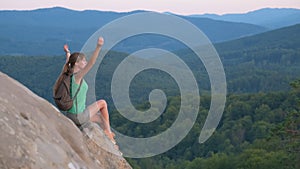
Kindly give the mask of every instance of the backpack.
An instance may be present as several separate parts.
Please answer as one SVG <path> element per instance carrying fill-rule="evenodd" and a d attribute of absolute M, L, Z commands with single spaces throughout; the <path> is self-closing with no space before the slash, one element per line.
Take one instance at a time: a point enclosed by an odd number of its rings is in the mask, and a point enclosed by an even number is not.
<path fill-rule="evenodd" d="M 54 86 L 53 94 L 53 98 L 58 108 L 63 111 L 66 111 L 72 108 L 73 102 L 73 101 L 76 97 L 78 93 L 82 83 L 82 79 L 79 86 L 73 98 L 71 96 L 71 82 L 73 74 L 70 74 L 66 72 L 64 73 L 62 73 L 57 80 Z"/>

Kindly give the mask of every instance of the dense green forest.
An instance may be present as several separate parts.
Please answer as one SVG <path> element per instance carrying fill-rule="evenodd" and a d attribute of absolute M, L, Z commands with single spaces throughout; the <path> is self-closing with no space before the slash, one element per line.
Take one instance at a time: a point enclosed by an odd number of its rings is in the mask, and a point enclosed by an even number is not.
<path fill-rule="evenodd" d="M 185 168 L 191 169 L 198 168 L 229 168 L 249 169 L 256 168 L 279 168 L 296 169 L 300 168 L 298 161 L 300 160 L 300 59 L 299 41 L 300 37 L 300 24 L 250 37 L 215 45 L 224 66 L 226 75 L 228 92 L 225 110 L 216 132 L 204 144 L 199 144 L 198 138 L 210 106 L 210 83 L 205 69 L 200 60 L 188 49 L 174 51 L 191 69 L 195 76 L 200 87 L 201 102 L 197 120 L 189 134 L 176 146 L 163 154 L 148 158 L 140 159 L 127 159 L 135 169 L 160 168 L 178 169 Z M 98 98 L 104 98 L 109 102 L 112 126 L 116 130 L 127 135 L 139 137 L 148 137 L 164 131 L 173 123 L 177 116 L 180 103 L 179 90 L 175 82 L 167 73 L 157 70 L 146 70 L 137 75 L 133 80 L 130 87 L 130 95 L 136 108 L 142 110 L 149 108 L 148 96 L 151 90 L 158 88 L 163 90 L 168 98 L 167 107 L 159 118 L 150 123 L 144 124 L 133 123 L 124 118 L 115 110 L 110 94 L 111 79 L 114 71 L 118 65 L 128 54 L 114 51 L 109 51 L 100 66 L 96 79 L 96 94 Z M 65 61 L 65 56 L 0 56 L 0 70 L 19 81 L 40 96 L 53 103 L 52 96 L 52 87 Z"/>
<path fill-rule="evenodd" d="M 210 98 L 206 96 L 202 97 L 201 106 L 197 120 L 193 128 L 183 141 L 172 149 L 164 154 L 149 158 L 141 159 L 128 159 L 131 164 L 136 168 L 147 169 L 158 169 L 162 168 L 177 169 L 185 168 L 190 169 L 206 168 L 213 169 L 227 168 L 260 169 L 270 168 L 279 169 L 295 169 L 300 167 L 299 163 L 300 157 L 300 80 L 292 82 L 293 89 L 288 92 L 277 92 L 250 94 L 228 94 L 226 106 L 223 116 L 217 130 L 209 140 L 203 144 L 198 144 L 198 138 L 209 108 Z M 167 124 L 172 122 L 176 117 L 174 110 L 178 110 L 179 97 L 171 97 L 166 110 L 160 118 L 150 124 L 144 125 L 126 122 L 125 120 L 120 120 L 118 113 L 114 113 L 112 117 L 112 121 L 118 121 L 114 128 L 128 135 L 139 137 L 146 137 L 152 134 L 151 132 L 159 133 L 169 127 Z"/>

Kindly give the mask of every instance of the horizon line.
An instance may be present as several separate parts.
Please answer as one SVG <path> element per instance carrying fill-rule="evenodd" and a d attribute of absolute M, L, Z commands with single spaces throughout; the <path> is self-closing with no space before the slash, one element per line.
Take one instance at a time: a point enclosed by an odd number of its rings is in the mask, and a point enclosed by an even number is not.
<path fill-rule="evenodd" d="M 42 10 L 46 9 L 50 9 L 59 8 L 68 10 L 72 11 L 76 11 L 80 12 L 89 11 L 108 12 L 121 13 L 128 13 L 140 11 L 152 12 L 163 13 L 167 13 L 172 14 L 185 16 L 202 15 L 219 15 L 219 16 L 231 14 L 245 14 L 261 10 L 266 9 L 285 9 L 300 10 L 300 8 L 284 7 L 266 7 L 255 9 L 249 11 L 241 12 L 232 12 L 220 14 L 216 13 L 203 13 L 185 14 L 180 14 L 172 12 L 166 11 L 162 12 L 154 11 L 155 10 L 138 9 L 127 11 L 119 11 L 107 10 L 89 9 L 74 9 L 66 7 L 60 6 L 55 6 L 51 7 L 45 7 L 29 9 L 0 9 L 0 11 L 24 11 L 22 12 L 31 11 Z"/>

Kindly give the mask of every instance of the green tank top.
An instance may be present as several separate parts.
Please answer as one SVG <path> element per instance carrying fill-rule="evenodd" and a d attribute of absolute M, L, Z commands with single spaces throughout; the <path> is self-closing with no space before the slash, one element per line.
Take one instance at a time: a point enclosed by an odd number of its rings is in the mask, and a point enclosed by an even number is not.
<path fill-rule="evenodd" d="M 72 107 L 68 112 L 75 114 L 82 113 L 86 108 L 86 97 L 88 89 L 88 86 L 85 80 L 83 79 L 82 78 L 82 83 L 80 88 L 76 97 L 73 101 L 73 105 Z M 75 76 L 73 75 L 71 79 L 71 96 L 73 97 L 78 89 L 80 84 L 76 84 L 75 80 Z"/>

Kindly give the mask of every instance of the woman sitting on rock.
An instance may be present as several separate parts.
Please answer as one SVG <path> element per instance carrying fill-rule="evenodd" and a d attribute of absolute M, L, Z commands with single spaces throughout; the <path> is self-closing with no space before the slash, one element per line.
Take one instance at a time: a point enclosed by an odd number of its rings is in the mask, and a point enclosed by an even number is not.
<path fill-rule="evenodd" d="M 75 99 L 73 100 L 73 104 L 72 108 L 67 111 L 66 116 L 72 120 L 76 125 L 80 126 L 90 121 L 98 123 L 103 128 L 104 132 L 115 145 L 116 143 L 114 138 L 115 134 L 111 131 L 110 126 L 109 116 L 107 104 L 105 100 L 99 100 L 92 104 L 86 107 L 86 98 L 88 87 L 87 83 L 84 79 L 84 77 L 94 65 L 97 59 L 102 46 L 104 44 L 104 40 L 101 36 L 97 41 L 96 47 L 89 61 L 87 61 L 85 56 L 83 53 L 75 52 L 71 54 L 69 50 L 67 45 L 64 46 L 64 50 L 66 53 L 66 63 L 62 71 L 70 71 L 73 75 L 71 79 L 71 85 L 70 87 L 73 97 L 79 88 L 78 92 Z"/>

